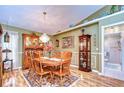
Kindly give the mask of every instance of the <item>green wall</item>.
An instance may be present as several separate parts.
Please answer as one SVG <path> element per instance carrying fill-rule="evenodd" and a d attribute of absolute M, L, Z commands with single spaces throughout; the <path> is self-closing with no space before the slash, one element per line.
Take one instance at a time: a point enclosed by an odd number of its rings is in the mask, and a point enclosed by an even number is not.
<path fill-rule="evenodd" d="M 98 30 L 98 23 L 97 23 L 87 26 L 76 29 L 68 32 L 63 33 L 56 35 L 53 37 L 54 44 L 55 46 L 55 43 L 56 39 L 60 41 L 59 43 L 59 47 L 54 46 L 56 47 L 54 48 L 58 51 L 67 51 L 65 50 L 69 51 L 73 51 L 72 52 L 74 56 L 76 52 L 77 56 L 77 58 L 79 58 L 79 36 L 83 34 L 82 33 L 81 31 L 84 27 L 85 31 L 84 34 L 88 34 L 92 35 L 91 40 L 91 53 L 92 55 L 91 56 L 95 56 L 96 58 L 96 66 L 92 66 L 92 68 L 97 69 L 98 69 L 98 64 L 97 66 L 98 62 L 98 55 L 97 51 L 98 53 L 97 47 L 98 49 L 98 43 L 97 43 L 99 39 L 98 38 L 98 32 L 97 34 Z M 74 48 L 69 48 L 63 49 L 62 46 L 62 39 L 63 37 L 67 37 L 68 36 L 74 36 Z M 76 61 L 78 62 L 74 63 L 72 61 L 72 66 L 73 64 L 78 66 L 79 62 L 79 60 Z M 94 57 L 91 57 L 91 59 L 91 60 L 95 60 L 93 59 L 92 58 Z M 93 43 L 96 42 L 95 44 Z M 94 62 L 93 64 L 95 64 Z"/>
<path fill-rule="evenodd" d="M 98 41 L 99 43 L 99 38 L 98 33 L 99 29 L 98 26 L 99 24 L 98 23 L 94 23 L 94 24 L 83 27 L 85 28 L 85 34 L 90 34 L 91 36 L 91 59 L 92 69 L 97 70 L 98 70 L 99 62 L 99 49 L 98 51 L 99 46 Z"/>
<path fill-rule="evenodd" d="M 78 28 L 80 29 L 77 29 L 67 32 L 57 35 L 56 35 L 52 38 L 54 38 L 54 41 L 57 39 L 58 41 L 59 39 L 59 47 L 54 46 L 56 47 L 55 48 L 56 50 L 60 50 L 63 51 L 67 50 L 75 52 L 79 51 L 78 50 L 78 43 L 76 42 L 79 42 L 78 39 L 79 41 L 78 36 L 82 35 L 81 34 L 81 29 L 83 28 Z M 63 37 L 67 37 L 68 36 L 74 36 L 74 48 L 70 48 L 66 49 L 65 47 L 63 50 L 62 45 L 62 39 Z M 55 41 L 54 43 L 54 45 L 55 45 Z"/>
<path fill-rule="evenodd" d="M 5 30 L 9 31 L 18 32 L 19 36 L 19 52 L 18 50 L 19 54 L 19 63 L 21 64 L 17 64 L 21 67 L 22 67 L 22 56 L 23 52 L 22 45 L 23 47 L 22 42 L 22 35 L 23 33 L 30 34 L 34 32 L 35 31 L 31 31 L 29 30 L 16 27 L 3 24 L 2 25 L 3 31 L 7 31 Z M 40 35 L 40 33 L 36 33 L 39 35 Z"/>

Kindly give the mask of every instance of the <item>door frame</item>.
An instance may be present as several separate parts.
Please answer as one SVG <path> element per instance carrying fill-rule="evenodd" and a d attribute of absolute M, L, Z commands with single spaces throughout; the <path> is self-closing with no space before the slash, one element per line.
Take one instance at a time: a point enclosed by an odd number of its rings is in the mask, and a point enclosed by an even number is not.
<path fill-rule="evenodd" d="M 116 22 L 117 23 L 109 24 L 109 25 L 105 25 L 101 27 L 101 44 L 103 44 L 101 45 L 101 51 L 102 51 L 102 60 L 101 60 L 101 63 L 102 63 L 102 69 L 101 69 L 101 74 L 104 75 L 104 31 L 105 31 L 105 28 L 110 27 L 111 26 L 121 25 L 121 24 L 124 24 L 124 21 L 121 21 L 121 22 Z M 122 66 L 124 66 L 122 65 Z M 124 68 L 124 67 L 123 68 Z"/>

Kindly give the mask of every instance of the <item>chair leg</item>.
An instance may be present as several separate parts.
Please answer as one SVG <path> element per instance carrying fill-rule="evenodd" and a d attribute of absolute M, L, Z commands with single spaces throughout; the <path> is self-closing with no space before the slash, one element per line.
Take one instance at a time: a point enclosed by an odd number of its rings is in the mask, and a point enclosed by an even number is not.
<path fill-rule="evenodd" d="M 42 79 L 43 79 L 41 75 L 40 77 L 40 85 L 42 88 Z"/>
<path fill-rule="evenodd" d="M 37 77 L 36 79 L 37 75 L 33 70 L 32 74 L 32 78 L 36 81 Z"/>
<path fill-rule="evenodd" d="M 68 77 L 70 84 L 71 82 L 71 78 L 70 80 L 71 75 L 69 75 L 71 74 L 67 75 L 67 79 Z"/>
<path fill-rule="evenodd" d="M 64 77 L 60 76 L 60 86 L 63 86 L 63 78 Z"/>
<path fill-rule="evenodd" d="M 28 74 L 28 78 L 31 72 L 31 69 L 29 69 Z"/>
<path fill-rule="evenodd" d="M 53 75 L 51 71 L 50 74 L 50 78 L 51 78 L 50 82 L 53 83 L 53 81 L 54 73 Z"/>

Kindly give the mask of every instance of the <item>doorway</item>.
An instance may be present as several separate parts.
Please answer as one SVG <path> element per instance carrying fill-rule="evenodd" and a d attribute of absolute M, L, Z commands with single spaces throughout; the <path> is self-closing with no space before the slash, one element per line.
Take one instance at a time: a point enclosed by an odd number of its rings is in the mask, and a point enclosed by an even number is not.
<path fill-rule="evenodd" d="M 103 55 L 102 54 L 103 58 L 102 63 L 103 63 L 102 70 L 102 74 L 106 76 L 113 77 L 111 78 L 116 78 L 122 80 L 124 80 L 124 23 L 120 23 L 116 24 L 104 27 L 103 30 Z"/>

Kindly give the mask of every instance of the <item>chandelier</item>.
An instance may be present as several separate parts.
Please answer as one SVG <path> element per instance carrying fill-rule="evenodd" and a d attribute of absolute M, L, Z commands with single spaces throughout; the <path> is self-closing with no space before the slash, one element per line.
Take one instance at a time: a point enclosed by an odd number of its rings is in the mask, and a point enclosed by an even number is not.
<path fill-rule="evenodd" d="M 48 42 L 50 40 L 49 36 L 45 33 L 43 33 L 40 37 L 39 39 L 44 43 Z M 45 12 L 43 12 L 44 18 L 44 23 L 45 21 L 45 17 L 47 13 Z"/>
<path fill-rule="evenodd" d="M 50 40 L 49 36 L 45 33 L 44 33 L 40 36 L 40 40 L 44 43 L 48 42 Z"/>

